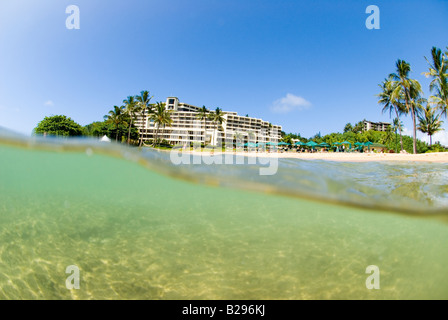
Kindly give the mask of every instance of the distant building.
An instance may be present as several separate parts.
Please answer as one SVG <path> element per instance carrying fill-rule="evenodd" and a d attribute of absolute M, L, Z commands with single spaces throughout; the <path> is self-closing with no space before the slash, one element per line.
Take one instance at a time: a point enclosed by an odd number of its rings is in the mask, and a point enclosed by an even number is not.
<path fill-rule="evenodd" d="M 385 132 L 391 125 L 391 123 L 379 122 L 373 122 L 365 120 L 363 122 L 364 125 L 363 130 L 366 131 L 370 130 L 381 131 Z"/>
<path fill-rule="evenodd" d="M 171 119 L 174 121 L 170 127 L 161 127 L 157 136 L 161 140 L 165 140 L 172 145 L 188 145 L 192 143 L 204 143 L 212 145 L 218 145 L 220 141 L 227 143 L 234 144 L 238 141 L 243 143 L 252 142 L 256 143 L 261 142 L 278 142 L 281 138 L 281 131 L 282 127 L 278 125 L 273 125 L 268 122 L 261 119 L 243 116 L 239 116 L 236 112 L 223 111 L 223 117 L 225 120 L 217 131 L 217 125 L 208 119 L 204 120 L 198 120 L 197 115 L 200 108 L 195 106 L 180 102 L 178 98 L 174 97 L 168 97 L 166 101 L 166 109 L 171 111 Z M 156 127 L 146 112 L 134 122 L 139 131 L 144 141 L 149 141 L 155 139 L 156 131 Z"/>

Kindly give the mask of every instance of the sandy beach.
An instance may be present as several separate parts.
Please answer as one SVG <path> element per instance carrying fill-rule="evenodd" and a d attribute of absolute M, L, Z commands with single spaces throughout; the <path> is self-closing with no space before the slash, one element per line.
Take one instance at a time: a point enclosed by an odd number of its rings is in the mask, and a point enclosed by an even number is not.
<path fill-rule="evenodd" d="M 417 154 L 397 154 L 375 153 L 336 153 L 332 152 L 328 153 L 302 153 L 288 152 L 280 153 L 232 152 L 215 152 L 214 155 L 231 154 L 244 156 L 267 157 L 290 158 L 309 160 L 321 160 L 347 162 L 366 162 L 389 161 L 416 162 L 448 163 L 448 152 Z M 211 153 L 207 151 L 200 152 L 192 151 L 191 154 L 197 154 L 210 155 Z"/>

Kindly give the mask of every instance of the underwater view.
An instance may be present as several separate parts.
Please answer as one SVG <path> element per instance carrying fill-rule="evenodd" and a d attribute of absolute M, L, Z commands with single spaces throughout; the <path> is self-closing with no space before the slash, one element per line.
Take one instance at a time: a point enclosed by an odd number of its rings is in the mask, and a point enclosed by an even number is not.
<path fill-rule="evenodd" d="M 353 163 L 278 158 L 278 172 L 271 176 L 259 176 L 259 166 L 247 163 L 238 165 L 172 164 L 168 153 L 84 140 L 28 138 L 2 131 L 0 135 L 0 299 L 292 299 L 448 299 L 448 279 L 446 272 L 448 261 L 448 163 L 381 162 Z M 380 272 L 380 289 L 368 289 L 366 267 L 376 265 Z M 79 267 L 79 289 L 66 287 L 68 265 Z"/>

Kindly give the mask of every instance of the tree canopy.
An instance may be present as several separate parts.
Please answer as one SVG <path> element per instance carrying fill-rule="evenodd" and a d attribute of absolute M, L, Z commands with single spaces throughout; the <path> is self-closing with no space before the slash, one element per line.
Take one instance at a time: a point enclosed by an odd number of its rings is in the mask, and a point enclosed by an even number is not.
<path fill-rule="evenodd" d="M 80 136 L 84 134 L 84 131 L 82 126 L 75 122 L 70 118 L 64 115 L 57 115 L 55 116 L 45 117 L 42 121 L 38 123 L 37 127 L 34 129 L 34 133 L 38 135 L 63 136 L 65 137 L 72 136 Z"/>
<path fill-rule="evenodd" d="M 101 122 L 97 121 L 87 125 L 84 128 L 84 135 L 92 137 L 101 137 L 105 135 L 111 138 L 115 138 L 119 142 L 123 142 L 126 138 L 128 134 L 128 129 L 127 122 L 120 123 L 117 128 L 114 123 L 107 120 Z M 132 126 L 131 131 L 131 140 L 137 140 L 139 136 L 138 129 L 134 126 Z"/>

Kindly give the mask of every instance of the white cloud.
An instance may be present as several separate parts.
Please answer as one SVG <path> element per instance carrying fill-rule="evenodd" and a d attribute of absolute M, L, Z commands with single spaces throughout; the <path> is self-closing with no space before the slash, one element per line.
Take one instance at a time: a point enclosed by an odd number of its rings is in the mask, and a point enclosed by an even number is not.
<path fill-rule="evenodd" d="M 271 111 L 275 113 L 288 113 L 295 110 L 301 111 L 310 108 L 312 104 L 308 101 L 302 97 L 293 95 L 294 94 L 287 93 L 286 96 L 275 101 L 273 103 L 271 107 Z"/>
<path fill-rule="evenodd" d="M 54 106 L 54 102 L 51 100 L 49 100 L 45 102 L 44 105 L 50 107 Z"/>

